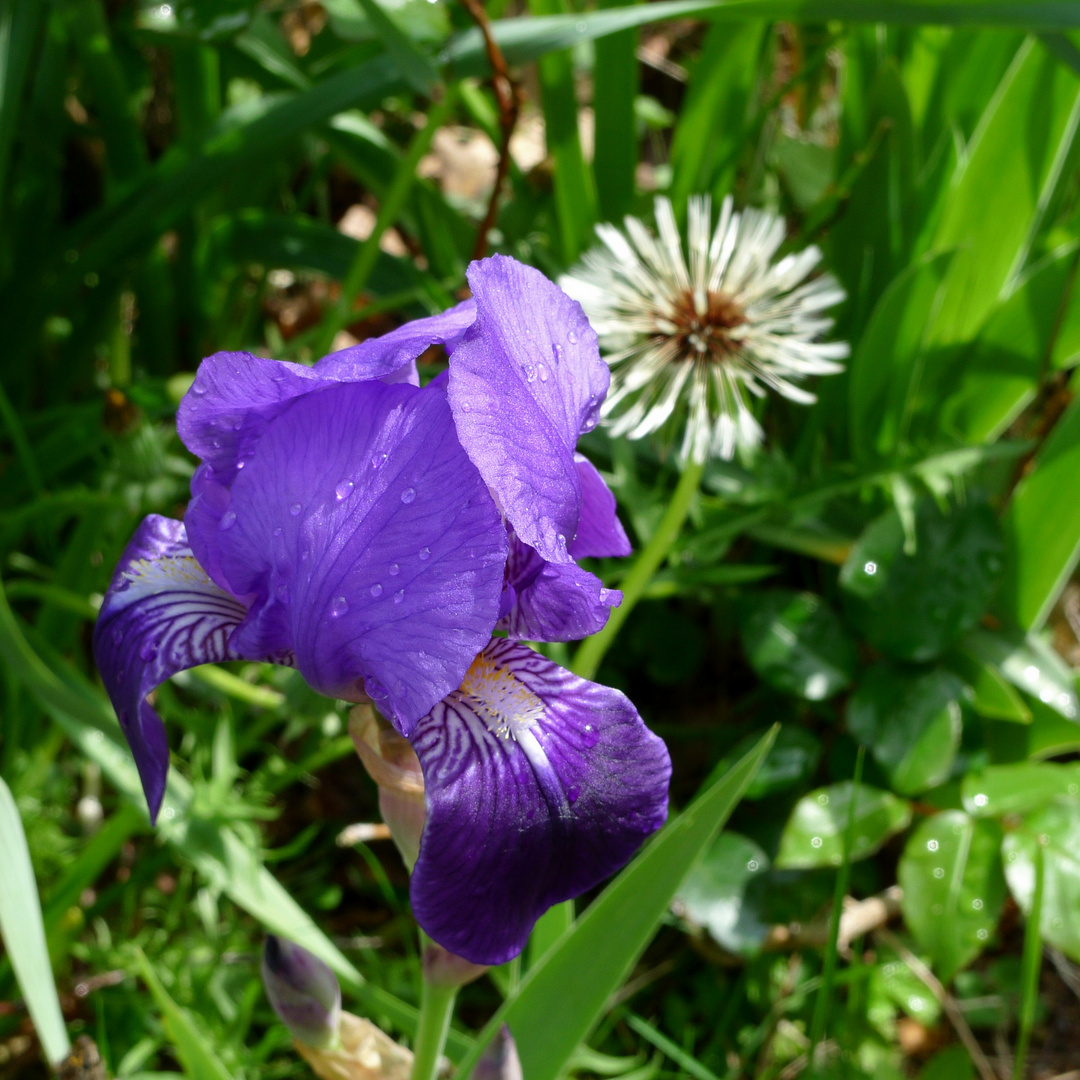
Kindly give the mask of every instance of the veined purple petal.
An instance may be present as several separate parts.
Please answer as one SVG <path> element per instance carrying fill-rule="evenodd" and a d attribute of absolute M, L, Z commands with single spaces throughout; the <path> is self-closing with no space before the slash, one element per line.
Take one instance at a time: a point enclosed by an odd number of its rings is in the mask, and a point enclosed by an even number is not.
<path fill-rule="evenodd" d="M 415 360 L 431 343 L 444 343 L 451 350 L 474 320 L 474 303 L 470 299 L 439 315 L 415 320 L 389 333 L 325 357 L 313 367 L 258 357 L 242 352 L 219 352 L 202 361 L 194 381 L 178 409 L 178 431 L 186 446 L 208 466 L 215 484 L 230 487 L 238 469 L 251 457 L 267 423 L 281 412 L 294 398 L 334 383 L 378 380 L 417 384 Z"/>
<path fill-rule="evenodd" d="M 575 454 L 575 460 L 582 491 L 582 508 L 576 536 L 569 546 L 569 552 L 574 559 L 589 557 L 621 557 L 630 555 L 632 547 L 616 512 L 616 499 L 594 465 L 581 454 Z"/>
<path fill-rule="evenodd" d="M 550 563 L 511 533 L 506 572 L 506 584 L 512 592 L 511 606 L 499 623 L 499 628 L 506 630 L 511 638 L 546 642 L 579 640 L 599 631 L 606 624 L 611 608 L 621 604 L 622 595 L 620 591 L 606 589 L 599 578 L 573 563 Z"/>
<path fill-rule="evenodd" d="M 349 382 L 376 377 L 391 381 L 405 381 L 400 377 L 403 369 L 411 372 L 411 380 L 415 385 L 415 361 L 431 344 L 444 344 L 449 354 L 453 352 L 465 332 L 475 320 L 475 301 L 469 299 L 437 315 L 413 320 L 382 336 L 366 340 L 325 357 L 316 364 L 314 369 L 321 376 Z M 356 374 L 377 371 L 378 375 Z"/>
<path fill-rule="evenodd" d="M 577 531 L 581 507 L 581 485 L 573 454 L 579 435 L 596 424 L 610 378 L 608 366 L 600 359 L 595 336 L 580 306 L 536 270 L 500 255 L 472 264 L 467 275 L 476 303 L 476 320 L 450 358 L 449 394 L 459 437 L 519 537 L 551 562 L 569 562 L 568 544 Z"/>
<path fill-rule="evenodd" d="M 549 906 L 580 894 L 621 868 L 666 817 L 670 761 L 664 743 L 649 731 L 623 693 L 576 677 L 520 643 L 496 638 L 479 655 L 460 686 L 418 723 L 411 739 L 424 771 L 428 816 L 410 888 L 414 913 L 425 932 L 447 949 L 475 963 L 500 964 L 521 951 L 536 920 Z"/>
<path fill-rule="evenodd" d="M 175 673 L 200 664 L 241 658 L 230 642 L 233 630 L 246 616 L 246 607 L 210 580 L 188 547 L 184 523 L 153 514 L 143 520 L 123 555 L 104 599 L 93 637 L 96 663 L 133 753 L 152 817 L 156 818 L 164 794 L 169 758 L 168 744 L 161 719 L 146 700 L 146 694 Z"/>
<path fill-rule="evenodd" d="M 268 424 L 254 456 L 232 484 L 230 506 L 220 520 L 216 537 L 223 574 L 233 592 L 250 603 L 251 613 L 236 635 L 236 647 L 245 650 L 293 649 L 300 670 L 315 689 L 330 696 L 356 698 L 362 687 L 403 733 L 459 682 L 497 620 L 507 544 L 505 529 L 483 481 L 458 442 L 444 391 L 375 382 L 335 385 L 299 398 Z"/>

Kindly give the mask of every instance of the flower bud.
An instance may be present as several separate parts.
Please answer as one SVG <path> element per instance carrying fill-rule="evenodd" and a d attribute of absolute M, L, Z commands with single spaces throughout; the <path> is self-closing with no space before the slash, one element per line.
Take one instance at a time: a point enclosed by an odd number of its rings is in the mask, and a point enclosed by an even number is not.
<path fill-rule="evenodd" d="M 437 943 L 429 941 L 424 947 L 422 957 L 423 976 L 425 981 L 433 985 L 451 987 L 461 987 L 478 978 L 488 970 L 488 966 L 475 964 L 450 952 Z"/>
<path fill-rule="evenodd" d="M 400 1046 L 368 1020 L 343 1011 L 340 1018 L 339 1043 L 331 1048 L 320 1049 L 298 1042 L 295 1047 L 321 1080 L 409 1080 L 413 1063 L 413 1053 Z"/>
<path fill-rule="evenodd" d="M 265 944 L 262 965 L 262 976 L 267 995 L 274 1010 L 299 1044 L 324 1048 L 336 1043 L 341 1012 L 341 993 L 336 977 L 326 964 L 305 949 L 285 939 L 269 934 Z"/>
<path fill-rule="evenodd" d="M 416 754 L 407 740 L 391 728 L 381 726 L 374 710 L 370 705 L 361 704 L 354 707 L 350 715 L 349 731 L 363 765 L 378 786 L 380 811 L 407 866 L 411 870 L 416 861 L 426 815 L 423 774 Z"/>
<path fill-rule="evenodd" d="M 504 1023 L 482 1054 L 472 1072 L 472 1080 L 523 1080 L 522 1068 L 515 1042 L 508 1026 Z"/>

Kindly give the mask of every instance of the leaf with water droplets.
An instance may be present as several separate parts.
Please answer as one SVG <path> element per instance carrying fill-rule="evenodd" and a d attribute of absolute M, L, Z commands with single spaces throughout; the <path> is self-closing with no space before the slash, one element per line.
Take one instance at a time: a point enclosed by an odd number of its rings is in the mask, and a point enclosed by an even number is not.
<path fill-rule="evenodd" d="M 747 890 L 751 883 L 762 878 L 769 867 L 769 860 L 764 851 L 753 841 L 736 833 L 723 832 L 687 877 L 676 896 L 673 907 L 691 922 L 703 926 L 720 945 L 736 954 L 750 955 L 756 952 L 764 940 L 769 928 L 752 906 L 744 903 Z"/>
<path fill-rule="evenodd" d="M 750 664 L 761 677 L 777 688 L 811 700 L 825 700 L 850 684 L 857 661 L 855 645 L 832 610 L 817 595 L 778 589 L 760 593 L 742 621 L 743 646 Z"/>
<path fill-rule="evenodd" d="M 1080 796 L 1080 763 L 1061 764 L 1038 762 L 1018 762 L 1013 764 L 995 765 L 965 775 L 961 788 L 964 808 L 976 817 L 999 817 L 1030 812 L 1061 797 Z"/>
<path fill-rule="evenodd" d="M 903 893 L 901 907 L 908 927 L 922 951 L 928 954 L 939 977 L 946 983 L 985 949 L 994 931 L 1004 902 L 1005 888 L 1000 852 L 1001 830 L 994 822 L 973 819 L 960 810 L 949 810 L 925 820 L 909 838 L 897 870 Z"/>
<path fill-rule="evenodd" d="M 843 855 L 844 836 L 853 799 L 854 803 L 851 860 L 855 861 L 873 854 L 891 836 L 907 827 L 911 818 L 911 810 L 907 802 L 888 792 L 865 784 L 854 785 L 853 781 L 844 781 L 812 792 L 798 800 L 784 828 L 775 864 L 778 868 L 805 869 L 840 865 Z"/>
<path fill-rule="evenodd" d="M 917 510 L 913 550 L 896 509 L 890 510 L 871 523 L 854 546 L 840 573 L 847 615 L 872 645 L 895 659 L 920 662 L 937 657 L 975 624 L 987 607 L 1002 574 L 1004 546 L 997 517 L 988 505 L 974 500 L 943 515 L 931 499 L 923 499 Z"/>
<path fill-rule="evenodd" d="M 1018 829 L 1006 835 L 1003 844 L 1005 874 L 1011 893 L 1025 914 L 1031 911 L 1035 885 L 1037 851 L 1041 846 L 1044 863 L 1044 886 L 1040 925 L 1043 939 L 1080 962 L 1080 922 L 1076 914 L 1080 907 L 1080 799 L 1070 798 L 1060 800 L 1027 817 Z"/>
<path fill-rule="evenodd" d="M 874 759 L 885 771 L 894 790 L 906 795 L 912 795 L 938 785 L 948 778 L 960 741 L 962 722 L 959 702 L 964 688 L 960 679 L 950 672 L 940 669 L 917 673 L 885 663 L 879 663 L 868 669 L 860 685 L 848 701 L 846 720 L 850 733 L 872 752 Z"/>

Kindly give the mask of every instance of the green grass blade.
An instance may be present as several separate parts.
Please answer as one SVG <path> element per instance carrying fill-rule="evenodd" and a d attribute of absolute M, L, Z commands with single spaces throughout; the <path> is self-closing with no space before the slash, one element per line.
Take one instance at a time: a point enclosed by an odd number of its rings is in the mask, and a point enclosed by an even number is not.
<path fill-rule="evenodd" d="M 136 958 L 139 974 L 149 989 L 163 1017 L 165 1030 L 169 1041 L 186 1074 L 194 1080 L 231 1080 L 231 1076 L 192 1016 L 172 999 L 141 949 L 136 949 Z"/>
<path fill-rule="evenodd" d="M 1025 630 L 1034 630 L 1041 626 L 1080 558 L 1080 502 L 1067 494 L 1074 491 L 1076 478 L 1080 473 L 1080 402 L 1074 402 L 1060 419 L 1035 460 L 1035 468 L 1019 484 L 1003 521 L 1009 552 L 1003 589 L 1003 606 L 1012 619 Z"/>
<path fill-rule="evenodd" d="M 600 39 L 596 42 L 595 53 L 593 105 L 595 118 L 595 141 L 594 172 L 600 216 L 605 220 L 618 221 L 633 208 L 638 142 L 634 106 L 639 90 L 636 29 L 627 29 Z M 601 0 L 601 8 L 615 7 L 613 0 Z"/>
<path fill-rule="evenodd" d="M 22 822 L 13 797 L 6 783 L 0 777 L 0 934 L 48 1063 L 56 1065 L 66 1057 L 70 1048 L 47 949 L 38 892 Z"/>
<path fill-rule="evenodd" d="M 440 83 L 439 73 L 430 57 L 400 29 L 383 8 L 379 0 L 359 0 L 373 27 L 408 84 L 421 95 L 431 97 Z"/>
<path fill-rule="evenodd" d="M 585 912 L 552 950 L 527 973 L 517 993 L 509 997 L 478 1038 L 476 1047 L 459 1066 L 465 1078 L 486 1045 L 505 1020 L 514 1034 L 524 1073 L 531 1080 L 556 1080 L 571 1055 L 603 1012 L 605 1005 L 647 945 L 685 875 L 717 835 L 756 772 L 775 736 L 774 728 L 756 747 L 666 826 Z"/>

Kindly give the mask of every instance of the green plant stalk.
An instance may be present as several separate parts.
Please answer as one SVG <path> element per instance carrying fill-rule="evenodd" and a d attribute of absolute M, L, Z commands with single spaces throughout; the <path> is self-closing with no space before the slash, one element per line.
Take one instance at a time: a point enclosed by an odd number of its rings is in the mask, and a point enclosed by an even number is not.
<path fill-rule="evenodd" d="M 843 903 L 849 885 L 851 863 L 850 858 L 855 818 L 855 808 L 863 772 L 865 747 L 860 746 L 857 755 L 853 778 L 852 798 L 849 804 L 843 844 L 843 859 L 836 881 L 821 985 L 815 1003 L 811 1026 L 810 1045 L 807 1059 L 812 1073 L 814 1066 L 816 1048 L 825 1035 L 832 1003 L 838 956 L 838 942 Z"/>
<path fill-rule="evenodd" d="M 1022 958 L 1022 994 L 1019 1015 L 1019 1031 L 1012 1075 L 1017 1080 L 1024 1078 L 1026 1061 L 1038 998 L 1039 979 L 1042 959 L 1041 917 L 1044 891 L 1045 865 L 1043 849 L 1041 845 L 1036 848 L 1035 869 L 1035 885 L 1031 908 L 1026 920 Z"/>
<path fill-rule="evenodd" d="M 438 1073 L 439 1063 L 450 1028 L 457 991 L 457 987 L 436 985 L 425 980 L 422 987 L 419 1019 L 417 1029 L 411 1080 L 434 1080 Z"/>
<path fill-rule="evenodd" d="M 448 119 L 457 97 L 456 85 L 450 84 L 442 101 L 433 107 L 423 128 L 413 138 L 406 155 L 402 160 L 381 204 L 372 233 L 363 243 L 342 283 L 342 291 L 337 304 L 327 312 L 314 344 L 317 357 L 328 352 L 337 333 L 353 319 L 353 303 L 364 289 L 377 262 L 381 238 L 400 216 L 415 179 L 416 170 L 420 161 L 428 151 L 435 133 Z"/>
<path fill-rule="evenodd" d="M 637 557 L 621 584 L 623 599 L 620 606 L 612 610 L 610 618 L 604 628 L 584 641 L 573 658 L 571 669 L 577 674 L 587 679 L 593 678 L 610 646 L 656 572 L 664 562 L 672 546 L 680 534 L 694 497 L 698 491 L 704 466 L 690 461 L 686 466 L 658 528 Z"/>

